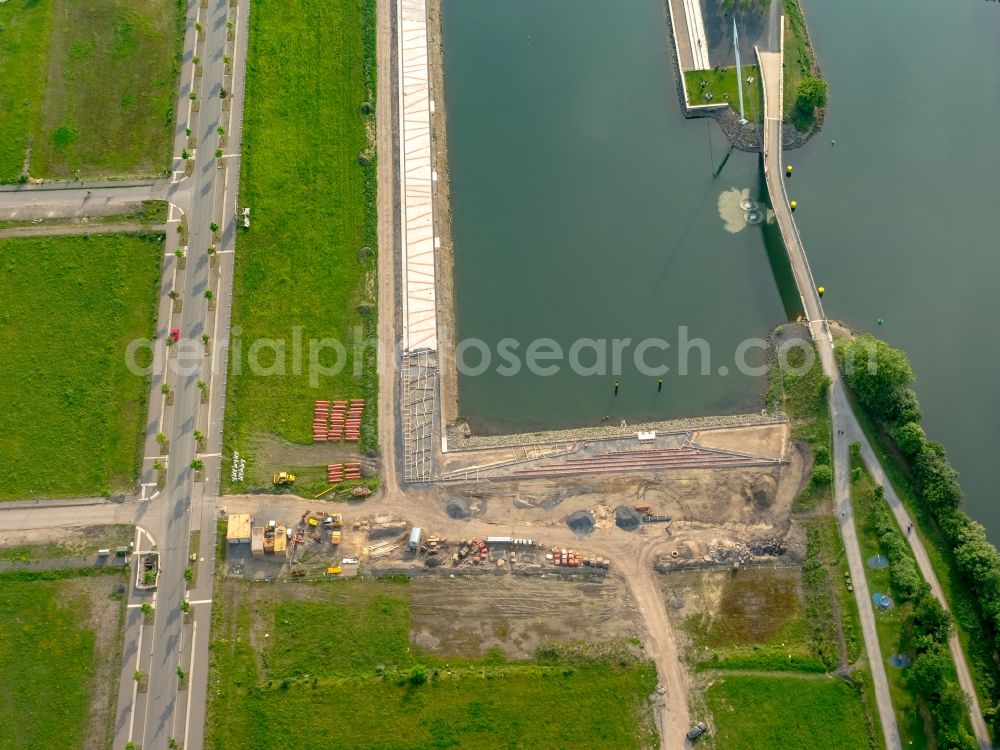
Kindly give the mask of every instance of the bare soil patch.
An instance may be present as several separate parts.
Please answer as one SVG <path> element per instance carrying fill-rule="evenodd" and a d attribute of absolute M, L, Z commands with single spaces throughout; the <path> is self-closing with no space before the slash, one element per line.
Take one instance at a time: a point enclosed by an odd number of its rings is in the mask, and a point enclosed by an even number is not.
<path fill-rule="evenodd" d="M 730 429 L 718 429 L 695 432 L 691 438 L 694 443 L 702 446 L 749 453 L 765 457 L 776 458 L 782 457 L 788 434 L 788 424 L 743 427 Z"/>
<path fill-rule="evenodd" d="M 551 643 L 618 641 L 639 636 L 642 630 L 635 605 L 621 581 L 611 577 L 602 582 L 570 582 L 561 580 L 505 576 L 498 578 L 423 578 L 411 582 L 411 643 L 424 649 L 446 655 L 479 656 L 498 648 L 509 658 L 531 658 L 541 646 Z"/>
<path fill-rule="evenodd" d="M 79 606 L 90 612 L 85 626 L 92 630 L 95 636 L 95 670 L 89 685 L 91 704 L 89 723 L 82 750 L 101 750 L 110 746 L 114 731 L 114 713 L 116 708 L 124 630 L 126 580 L 124 576 L 95 576 L 74 578 L 65 582 L 68 606 Z"/>

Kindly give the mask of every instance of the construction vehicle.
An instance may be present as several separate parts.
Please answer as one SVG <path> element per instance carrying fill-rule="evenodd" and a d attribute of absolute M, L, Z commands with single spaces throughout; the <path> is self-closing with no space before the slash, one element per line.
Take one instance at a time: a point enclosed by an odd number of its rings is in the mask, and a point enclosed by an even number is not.
<path fill-rule="evenodd" d="M 276 485 L 289 485 L 295 482 L 296 478 L 294 474 L 283 471 L 273 474 L 273 483 Z"/>
<path fill-rule="evenodd" d="M 342 573 L 342 567 L 338 565 L 336 566 L 332 566 L 327 568 L 327 574 L 332 575 L 337 575 Z"/>
<path fill-rule="evenodd" d="M 340 531 L 333 531 L 331 534 L 331 545 L 339 545 L 341 542 L 342 535 Z"/>
<path fill-rule="evenodd" d="M 329 522 L 327 525 L 333 528 L 342 528 L 344 524 L 342 514 L 336 513 L 328 517 Z"/>

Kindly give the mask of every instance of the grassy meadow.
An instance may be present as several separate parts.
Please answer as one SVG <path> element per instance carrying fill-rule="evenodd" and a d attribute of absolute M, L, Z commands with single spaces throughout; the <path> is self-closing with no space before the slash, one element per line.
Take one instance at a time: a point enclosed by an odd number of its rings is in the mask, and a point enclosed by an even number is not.
<path fill-rule="evenodd" d="M 163 242 L 161 236 L 117 235 L 0 239 L 0 297 L 3 301 L 0 351 L 5 376 L 0 379 L 0 456 L 4 456 L 4 470 L 0 476 L 0 499 L 87 496 L 131 489 L 137 476 L 150 380 L 130 373 L 126 365 L 126 347 L 131 340 L 154 335 Z"/>
<path fill-rule="evenodd" d="M 169 166 L 174 136 L 174 110 L 178 89 L 185 3 L 180 0 L 51 0 L 54 7 L 47 80 L 42 115 L 33 127 L 31 176 L 48 178 L 103 177 L 163 173 Z"/>
<path fill-rule="evenodd" d="M 0 183 L 17 181 L 30 143 L 30 175 L 37 178 L 58 179 L 162 174 L 170 165 L 181 58 L 185 4 L 178 0 L 11 0 L 0 5 Z"/>
<path fill-rule="evenodd" d="M 227 452 L 238 450 L 249 460 L 249 438 L 259 434 L 275 435 L 296 443 L 310 443 L 313 400 L 365 397 L 371 406 L 366 409 L 362 448 L 374 447 L 377 383 L 374 346 L 356 351 L 366 335 L 375 338 L 375 163 L 361 164 L 358 156 L 370 149 L 367 127 L 374 131 L 372 118 L 361 113 L 361 104 L 374 100 L 374 0 L 296 0 L 290 3 L 264 0 L 255 4 L 251 18 L 240 205 L 252 207 L 253 228 L 241 234 L 235 269 L 233 327 L 242 344 L 242 357 L 231 350 L 225 445 Z M 252 345 L 264 337 L 285 343 L 285 364 L 272 374 L 254 374 L 248 364 Z M 334 339 L 345 347 L 316 350 L 316 359 L 323 367 L 340 368 L 337 374 L 311 376 L 309 339 Z M 294 364 L 293 335 L 298 326 L 303 344 L 301 367 Z M 274 350 L 265 350 L 255 359 L 266 369 L 277 362 Z"/>
<path fill-rule="evenodd" d="M 224 581 L 221 605 L 213 609 L 209 707 L 206 747 L 217 750 L 243 746 L 264 750 L 292 747 L 308 750 L 350 748 L 573 747 L 624 749 L 655 746 L 656 738 L 647 699 L 657 683 L 652 664 L 624 657 L 611 660 L 562 657 L 515 663 L 496 655 L 474 660 L 422 653 L 410 646 L 408 583 L 358 580 L 287 585 L 254 599 L 254 587 L 246 581 Z"/>
<path fill-rule="evenodd" d="M 0 724 L 0 750 L 80 748 L 99 745 L 102 737 L 110 747 L 111 717 L 117 697 L 120 634 L 125 602 L 107 598 L 118 584 L 126 582 L 120 568 L 109 575 L 77 575 L 72 571 L 48 571 L 42 574 L 0 573 L 0 672 L 6 677 L 0 681 L 0 705 L 8 719 Z M 99 627 L 109 629 L 101 634 L 95 630 L 94 618 L 105 618 Z"/>
<path fill-rule="evenodd" d="M 727 676 L 712 684 L 705 696 L 713 716 L 714 739 L 716 747 L 728 750 L 759 750 L 763 748 L 822 748 L 826 750 L 857 750 L 870 747 L 869 731 L 855 689 L 837 677 L 810 677 Z"/>
<path fill-rule="evenodd" d="M 29 138 L 41 114 L 47 71 L 50 31 L 52 24 L 53 0 L 10 0 L 0 5 L 0 109 L 0 183 L 15 182 L 21 174 Z"/>

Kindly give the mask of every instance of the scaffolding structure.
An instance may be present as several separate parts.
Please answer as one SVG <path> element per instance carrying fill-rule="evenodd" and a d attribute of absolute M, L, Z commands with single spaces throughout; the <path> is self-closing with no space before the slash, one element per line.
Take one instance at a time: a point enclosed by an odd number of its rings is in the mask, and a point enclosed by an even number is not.
<path fill-rule="evenodd" d="M 412 352 L 408 352 L 403 355 L 401 374 L 402 397 L 404 482 L 429 482 L 432 475 L 432 459 L 434 452 L 435 412 L 435 400 L 437 389 L 438 362 L 436 352 L 427 348 Z"/>

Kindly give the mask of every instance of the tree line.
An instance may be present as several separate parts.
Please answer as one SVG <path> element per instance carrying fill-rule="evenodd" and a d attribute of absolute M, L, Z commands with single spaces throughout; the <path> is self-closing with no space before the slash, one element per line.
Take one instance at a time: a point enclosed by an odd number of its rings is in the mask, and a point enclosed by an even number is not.
<path fill-rule="evenodd" d="M 949 548 L 954 565 L 974 601 L 994 655 L 1000 647 L 1000 551 L 987 540 L 984 527 L 969 517 L 960 507 L 964 499 L 957 472 L 949 463 L 943 444 L 928 440 L 920 422 L 922 416 L 917 398 L 912 388 L 914 373 L 905 353 L 870 335 L 838 341 L 836 348 L 838 363 L 850 389 L 861 406 L 896 445 L 913 477 L 918 501 L 936 524 Z M 955 692 L 945 679 L 941 683 L 945 661 L 950 666 L 950 660 L 942 642 L 926 649 L 911 666 L 911 678 L 928 698 L 932 716 L 950 725 L 961 691 Z M 995 665 L 978 663 L 977 678 L 994 705 L 984 711 L 995 732 L 1000 729 Z M 943 747 L 966 747 L 954 739 L 943 743 L 939 735 L 939 745 Z"/>
<path fill-rule="evenodd" d="M 937 747 L 958 750 L 975 750 L 977 744 L 967 725 L 968 700 L 958 683 L 955 669 L 947 643 L 953 631 L 953 618 L 932 593 L 928 584 L 921 575 L 905 538 L 895 523 L 884 498 L 884 489 L 880 486 L 856 494 L 856 499 L 865 508 L 866 528 L 878 538 L 880 550 L 889 561 L 890 587 L 899 605 L 911 605 L 904 610 L 914 659 L 907 673 L 907 688 L 924 704 L 931 719 Z M 852 457 L 856 459 L 860 451 L 860 443 L 851 444 Z"/>

